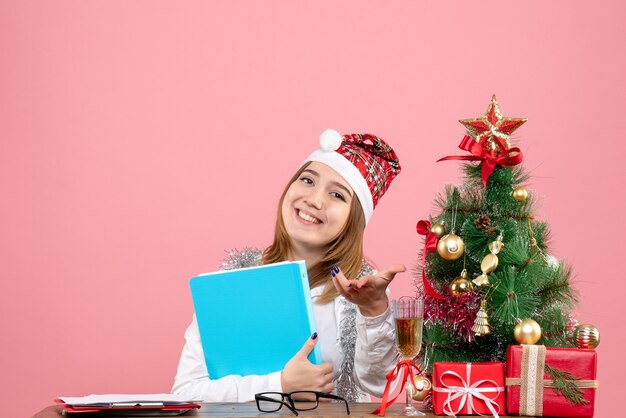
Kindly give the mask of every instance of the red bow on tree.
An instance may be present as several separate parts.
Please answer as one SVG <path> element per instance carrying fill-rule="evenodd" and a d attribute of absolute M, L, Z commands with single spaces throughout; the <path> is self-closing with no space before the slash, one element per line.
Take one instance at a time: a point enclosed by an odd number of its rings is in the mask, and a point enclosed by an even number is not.
<path fill-rule="evenodd" d="M 435 234 L 431 232 L 431 223 L 426 220 L 420 220 L 416 226 L 417 233 L 426 236 L 423 254 L 422 269 L 422 276 L 425 293 L 429 296 L 433 298 L 442 300 L 444 297 L 436 291 L 426 276 L 425 267 L 427 254 L 430 252 L 435 252 L 438 244 L 438 238 Z"/>
<path fill-rule="evenodd" d="M 496 165 L 507 166 L 513 166 L 522 162 L 523 157 L 520 149 L 516 147 L 508 149 L 497 155 L 495 151 L 488 151 L 483 144 L 476 142 L 471 136 L 465 135 L 458 147 L 467 151 L 474 155 L 458 156 L 446 156 L 436 161 L 457 160 L 482 161 L 482 165 L 481 172 L 483 185 L 486 187 L 487 180 L 494 170 Z"/>

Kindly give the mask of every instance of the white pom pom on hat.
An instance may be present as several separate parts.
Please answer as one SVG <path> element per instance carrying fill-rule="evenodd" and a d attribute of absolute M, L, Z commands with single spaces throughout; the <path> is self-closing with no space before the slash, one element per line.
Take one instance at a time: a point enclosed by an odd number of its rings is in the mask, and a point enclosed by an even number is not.
<path fill-rule="evenodd" d="M 338 149 L 343 141 L 343 137 L 340 133 L 335 130 L 331 129 L 325 129 L 320 136 L 320 145 L 322 150 L 327 151 L 334 151 Z"/>

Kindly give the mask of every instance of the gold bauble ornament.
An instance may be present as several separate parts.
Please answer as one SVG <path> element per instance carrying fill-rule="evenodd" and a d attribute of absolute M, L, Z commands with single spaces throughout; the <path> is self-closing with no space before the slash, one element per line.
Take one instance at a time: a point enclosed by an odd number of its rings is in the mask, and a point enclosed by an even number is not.
<path fill-rule="evenodd" d="M 416 375 L 414 379 L 414 384 L 412 390 L 412 396 L 413 400 L 418 401 L 423 401 L 430 393 L 432 389 L 432 384 L 429 378 L 420 375 Z"/>
<path fill-rule="evenodd" d="M 585 349 L 594 349 L 598 346 L 600 341 L 600 337 L 599 330 L 594 326 L 590 324 L 580 324 L 575 330 L 573 335 L 574 339 L 574 342 L 578 348 Z"/>
<path fill-rule="evenodd" d="M 464 251 L 464 243 L 462 239 L 458 236 L 453 233 L 451 233 L 442 237 L 439 241 L 437 247 L 437 251 L 440 256 L 445 259 L 450 261 L 455 260 L 459 258 L 463 255 Z"/>
<path fill-rule="evenodd" d="M 433 224 L 431 228 L 431 233 L 433 233 L 437 238 L 441 238 L 445 233 L 445 227 L 441 224 Z"/>
<path fill-rule="evenodd" d="M 526 189 L 522 187 L 517 187 L 519 188 L 514 189 L 512 193 L 513 198 L 517 201 L 522 203 L 526 201 L 528 197 L 528 193 Z"/>
<path fill-rule="evenodd" d="M 450 288 L 451 294 L 455 297 L 457 297 L 464 293 L 466 293 L 472 290 L 473 286 L 472 282 L 468 278 L 468 274 L 465 268 L 461 273 L 461 275 L 452 281 Z"/>
<path fill-rule="evenodd" d="M 537 343 L 541 338 L 541 328 L 537 322 L 532 319 L 528 318 L 523 320 L 514 327 L 514 336 L 516 341 L 520 344 L 527 344 L 532 345 Z"/>

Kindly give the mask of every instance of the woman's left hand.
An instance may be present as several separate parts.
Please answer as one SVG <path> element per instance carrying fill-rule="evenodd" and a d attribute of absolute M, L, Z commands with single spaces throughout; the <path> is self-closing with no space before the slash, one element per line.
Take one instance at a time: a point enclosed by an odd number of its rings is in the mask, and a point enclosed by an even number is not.
<path fill-rule="evenodd" d="M 389 267 L 385 270 L 374 275 L 363 276 L 357 280 L 348 280 L 344 275 L 342 271 L 337 267 L 332 276 L 333 283 L 341 295 L 342 295 L 349 301 L 358 305 L 363 316 L 377 316 L 385 312 L 388 307 L 388 299 L 386 293 L 386 289 L 397 273 L 406 271 L 406 267 L 400 264 L 396 264 Z"/>

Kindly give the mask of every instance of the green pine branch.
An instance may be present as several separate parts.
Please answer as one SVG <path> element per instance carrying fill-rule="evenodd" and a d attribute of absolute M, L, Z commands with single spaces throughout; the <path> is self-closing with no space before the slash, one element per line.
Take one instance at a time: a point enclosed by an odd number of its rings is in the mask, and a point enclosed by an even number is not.
<path fill-rule="evenodd" d="M 589 401 L 585 399 L 581 390 L 576 385 L 577 379 L 569 373 L 555 368 L 553 368 L 546 364 L 545 367 L 546 373 L 548 373 L 553 381 L 553 391 L 558 394 L 562 395 L 573 404 L 578 405 L 585 405 L 589 403 Z"/>
<path fill-rule="evenodd" d="M 542 221 L 534 221 L 530 223 L 534 234 L 535 238 L 539 247 L 545 252 L 548 250 L 550 239 L 551 241 L 551 235 L 548 224 Z"/>
<path fill-rule="evenodd" d="M 543 280 L 539 289 L 539 294 L 542 305 L 552 305 L 556 303 L 560 303 L 569 308 L 571 308 L 577 303 L 578 295 L 576 291 L 570 286 L 569 279 L 571 275 L 571 267 L 560 262 L 557 266 L 546 266 L 541 272 Z"/>
<path fill-rule="evenodd" d="M 452 211 L 457 205 L 461 199 L 459 190 L 456 186 L 450 185 L 446 185 L 443 194 L 439 193 L 435 199 L 434 204 L 442 211 L 441 215 L 438 219 L 438 223 L 445 224 L 449 226 L 451 223 L 452 215 Z"/>
<path fill-rule="evenodd" d="M 542 306 L 537 316 L 535 317 L 542 330 L 541 344 L 550 347 L 574 347 L 574 342 L 568 330 L 567 325 L 567 321 L 569 317 L 569 308 L 558 302 L 550 306 Z"/>
<path fill-rule="evenodd" d="M 523 234 L 516 233 L 507 231 L 507 237 L 512 237 L 504 242 L 505 245 L 502 252 L 498 255 L 500 263 L 504 265 L 513 265 L 522 268 L 528 264 L 531 259 L 529 239 Z"/>
<path fill-rule="evenodd" d="M 535 311 L 539 303 L 539 299 L 534 292 L 533 284 L 528 280 L 524 270 L 519 270 L 512 266 L 506 266 L 500 268 L 490 275 L 492 285 L 495 289 L 491 297 L 491 305 L 493 309 L 493 313 L 491 317 L 492 322 L 501 324 L 503 328 L 508 329 L 512 332 L 516 319 L 530 318 L 534 316 Z"/>

